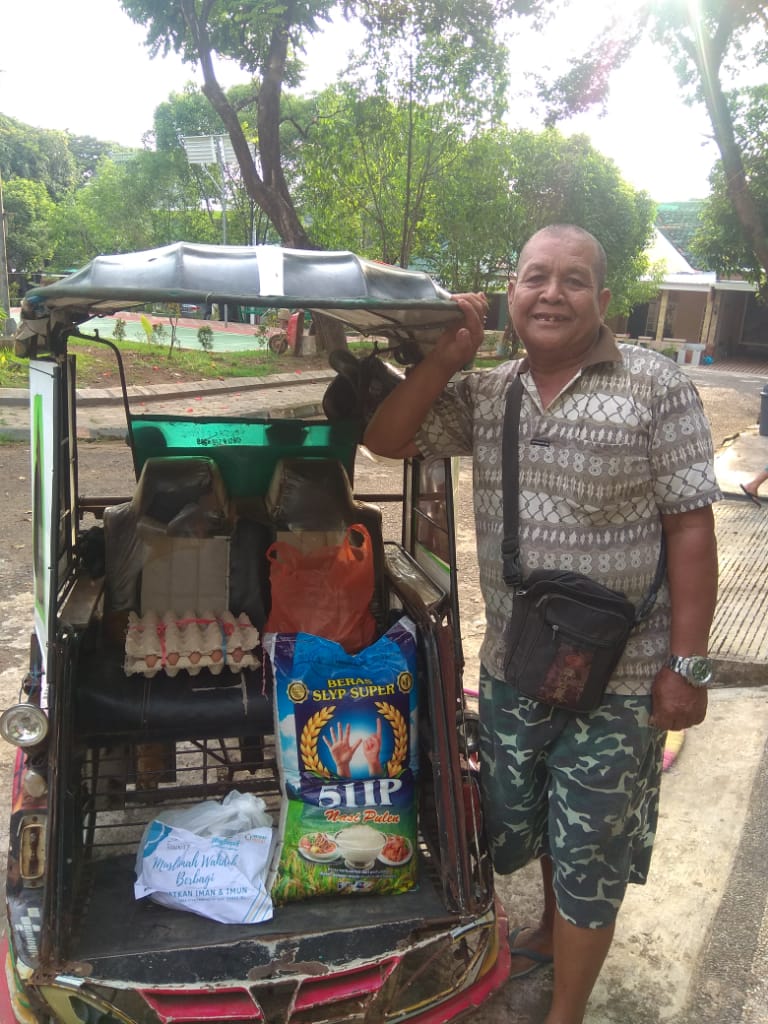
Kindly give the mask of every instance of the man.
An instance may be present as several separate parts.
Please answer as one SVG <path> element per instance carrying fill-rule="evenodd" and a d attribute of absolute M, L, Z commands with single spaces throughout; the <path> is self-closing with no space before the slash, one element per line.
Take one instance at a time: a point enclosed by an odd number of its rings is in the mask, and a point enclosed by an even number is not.
<path fill-rule="evenodd" d="M 705 658 L 716 598 L 717 564 L 712 503 L 720 497 L 714 475 L 711 437 L 698 395 L 683 371 L 659 353 L 617 343 L 601 320 L 609 301 L 604 249 L 592 235 L 573 225 L 554 225 L 537 232 L 523 248 L 508 294 L 511 320 L 526 349 L 525 359 L 451 380 L 481 345 L 486 304 L 482 295 L 457 296 L 465 323 L 447 332 L 378 409 L 365 432 L 364 444 L 384 456 L 472 454 L 478 556 L 487 627 L 480 653 L 481 765 L 486 824 L 496 871 L 507 874 L 539 856 L 544 886 L 544 909 L 539 924 L 510 934 L 514 977 L 554 960 L 554 995 L 544 1024 L 579 1024 L 613 938 L 616 916 L 629 881 L 645 882 L 656 823 L 664 731 L 699 724 L 706 715 L 709 668 Z M 667 577 L 650 616 L 635 628 L 597 711 L 572 713 L 524 697 L 504 681 L 504 629 L 513 601 L 500 573 L 503 514 L 501 490 L 502 425 L 507 391 L 518 372 L 524 387 L 520 426 L 520 541 L 524 573 L 537 567 L 575 570 L 625 594 L 636 605 L 648 590 L 657 565 L 662 532 L 667 546 Z"/>

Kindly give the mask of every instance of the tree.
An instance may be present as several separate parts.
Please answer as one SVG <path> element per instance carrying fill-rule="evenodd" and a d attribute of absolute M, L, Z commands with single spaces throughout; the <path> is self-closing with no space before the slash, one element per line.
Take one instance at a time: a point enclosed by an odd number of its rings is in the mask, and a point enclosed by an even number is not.
<path fill-rule="evenodd" d="M 350 248 L 366 256 L 407 267 L 413 254 L 423 251 L 427 236 L 436 229 L 430 213 L 437 181 L 445 176 L 444 164 L 452 160 L 463 139 L 459 125 L 445 122 L 442 108 L 389 100 L 385 95 L 360 96 L 352 86 L 340 85 L 328 89 L 317 98 L 317 117 L 298 155 L 296 194 L 302 209 L 311 210 L 313 238 L 326 248 Z"/>
<path fill-rule="evenodd" d="M 73 184 L 76 188 L 88 182 L 96 172 L 100 160 L 124 149 L 113 143 L 103 141 L 91 136 L 82 136 L 67 134 L 69 150 L 74 159 L 76 168 L 76 178 Z"/>
<path fill-rule="evenodd" d="M 121 5 L 133 20 L 146 26 L 151 53 L 175 51 L 186 61 L 199 63 L 203 77 L 203 91 L 229 134 L 247 192 L 272 222 L 284 244 L 300 248 L 313 248 L 313 241 L 296 210 L 286 176 L 281 141 L 281 127 L 283 90 L 299 84 L 301 71 L 299 56 L 304 40 L 328 20 L 334 10 L 341 9 L 345 16 L 359 16 L 371 33 L 386 32 L 390 38 L 420 29 L 433 41 L 450 38 L 452 54 L 462 53 L 456 64 L 457 75 L 446 65 L 440 85 L 446 93 L 455 88 L 466 90 L 468 69 L 475 68 L 474 79 L 481 78 L 484 67 L 494 66 L 498 45 L 490 28 L 498 18 L 520 11 L 531 13 L 546 5 L 546 0 L 418 0 L 414 2 L 361 0 L 339 3 L 329 0 L 286 0 L 268 5 L 256 0 L 234 3 L 229 0 L 121 0 Z M 213 54 L 233 59 L 253 80 L 257 122 L 246 133 L 236 110 L 217 80 Z M 252 155 L 249 140 L 256 144 L 256 159 Z M 337 330 L 333 343 L 344 342 Z"/>
<path fill-rule="evenodd" d="M 214 242 L 220 238 L 219 227 L 199 208 L 198 193 L 184 177 L 186 161 L 171 154 L 139 151 L 130 161 L 118 164 L 107 158 L 101 161 L 93 178 L 83 187 L 73 192 L 57 207 L 54 218 L 57 243 L 55 253 L 57 264 L 64 266 L 77 266 L 104 252 L 127 252 L 160 246 L 182 238 L 199 241 Z"/>
<path fill-rule="evenodd" d="M 173 154 L 179 158 L 179 170 L 184 182 L 195 186 L 211 220 L 220 216 L 218 212 L 222 190 L 227 194 L 227 237 L 229 242 L 248 244 L 255 240 L 265 241 L 270 234 L 265 217 L 255 216 L 254 204 L 245 190 L 238 167 L 226 167 L 223 174 L 216 164 L 206 168 L 187 162 L 184 146 L 185 137 L 226 134 L 224 125 L 203 94 L 194 83 L 188 83 L 182 92 L 172 92 L 167 100 L 155 108 L 153 133 L 158 152 Z M 248 118 L 252 116 L 252 90 L 247 86 L 235 86 L 227 91 L 227 99 L 238 111 L 243 128 L 247 132 Z"/>
<path fill-rule="evenodd" d="M 187 62 L 199 63 L 203 76 L 203 91 L 230 136 L 248 193 L 269 217 L 285 244 L 310 249 L 313 243 L 295 210 L 284 172 L 280 131 L 284 88 L 297 86 L 301 75 L 300 55 L 304 40 L 330 19 L 332 11 L 341 8 L 346 16 L 358 15 L 371 33 L 385 33 L 388 39 L 422 30 L 435 47 L 440 38 L 451 41 L 455 72 L 443 62 L 443 90 L 467 90 L 469 69 L 474 67 L 474 79 L 483 78 L 487 67 L 497 67 L 499 45 L 489 27 L 499 18 L 517 11 L 535 12 L 545 0 L 470 0 L 461 4 L 448 0 L 421 0 L 415 3 L 361 1 L 340 4 L 330 0 L 288 0 L 270 5 L 254 0 L 236 3 L 226 0 L 123 0 L 120 4 L 133 20 L 147 27 L 147 40 L 153 54 L 174 50 Z M 257 121 L 249 129 L 250 140 L 257 145 L 257 160 L 253 157 L 237 111 L 217 80 L 213 54 L 235 60 L 252 79 Z"/>
<path fill-rule="evenodd" d="M 69 147 L 69 137 L 63 132 L 37 129 L 0 114 L 0 172 L 5 182 L 15 177 L 43 183 L 53 200 L 57 201 L 63 197 L 77 180 L 77 171 L 75 159 Z"/>
<path fill-rule="evenodd" d="M 721 160 L 715 167 L 710 177 L 711 193 L 703 206 L 698 230 L 693 239 L 692 248 L 704 265 L 722 274 L 743 275 L 764 291 L 768 285 L 768 275 L 746 238 L 729 195 L 727 175 Z M 729 95 L 728 99 L 733 119 L 736 142 L 739 148 L 751 194 L 762 222 L 768 224 L 768 165 L 765 160 L 768 149 L 768 85 L 740 89 Z"/>
<path fill-rule="evenodd" d="M 564 137 L 553 128 L 541 133 L 492 130 L 465 143 L 436 192 L 434 218 L 441 230 L 428 260 L 448 289 L 499 290 L 515 267 L 520 250 L 532 233 L 550 223 L 575 223 L 599 237 L 607 252 L 612 299 L 609 315 L 627 312 L 638 300 L 638 285 L 650 272 L 646 250 L 652 238 L 655 205 L 647 193 L 635 191 L 622 178 L 615 163 L 595 150 L 586 136 Z"/>
<path fill-rule="evenodd" d="M 225 126 L 205 97 L 195 84 L 190 82 L 184 88 L 182 92 L 172 92 L 167 100 L 157 106 L 154 113 L 154 133 L 156 149 L 161 152 L 182 151 L 184 136 L 217 135 L 225 132 Z"/>
<path fill-rule="evenodd" d="M 764 62 L 766 55 L 765 25 L 768 18 L 768 0 L 655 0 L 638 9 L 635 21 L 624 21 L 629 27 L 620 32 L 610 24 L 590 47 L 586 56 L 573 62 L 568 72 L 550 85 L 541 84 L 541 94 L 550 106 L 550 122 L 584 109 L 604 99 L 611 71 L 625 61 L 643 32 L 649 30 L 657 43 L 672 56 L 681 86 L 693 101 L 705 103 L 720 154 L 727 194 L 747 244 L 764 272 L 768 272 L 768 238 L 765 220 L 756 201 L 736 137 L 733 119 L 722 82 L 723 73 L 750 52 L 754 61 Z M 756 30 L 760 30 L 755 43 L 750 44 Z"/>
<path fill-rule="evenodd" d="M 6 220 L 6 239 L 7 261 L 9 268 L 17 273 L 27 275 L 39 272 L 46 266 L 53 253 L 51 226 L 54 205 L 43 183 L 15 177 L 4 183 L 3 196 Z"/>

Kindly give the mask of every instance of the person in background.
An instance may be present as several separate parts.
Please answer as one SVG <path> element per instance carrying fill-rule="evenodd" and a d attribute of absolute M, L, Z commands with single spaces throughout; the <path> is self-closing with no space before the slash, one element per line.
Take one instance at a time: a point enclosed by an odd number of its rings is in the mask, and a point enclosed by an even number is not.
<path fill-rule="evenodd" d="M 768 479 L 768 466 L 767 466 L 746 483 L 739 485 L 744 494 L 755 504 L 761 507 L 763 503 L 758 494 L 759 489 Z"/>
<path fill-rule="evenodd" d="M 602 321 L 609 300 L 604 249 L 592 235 L 575 225 L 551 225 L 536 233 L 523 247 L 508 293 L 510 315 L 526 355 L 490 370 L 460 374 L 482 344 L 486 300 L 479 294 L 456 296 L 464 322 L 448 331 L 378 407 L 362 439 L 371 450 L 388 457 L 472 455 L 478 561 L 487 625 L 480 653 L 481 778 L 486 829 L 496 872 L 510 873 L 539 857 L 544 886 L 541 920 L 511 931 L 512 975 L 520 977 L 554 961 L 553 997 L 544 1024 L 581 1024 L 589 998 L 610 947 L 627 883 L 646 881 L 656 825 L 665 731 L 696 725 L 705 718 L 711 669 L 706 656 L 717 591 L 717 562 L 712 503 L 721 497 L 714 477 L 712 440 L 699 397 L 689 378 L 661 354 L 628 344 L 619 346 Z M 502 580 L 502 429 L 507 392 L 518 373 L 524 387 L 520 426 L 520 542 L 524 574 L 539 566 L 580 572 L 638 602 L 655 574 L 663 534 L 667 550 L 667 572 L 652 613 L 634 630 L 598 709 L 588 713 L 569 712 L 525 697 L 504 680 L 504 632 L 513 596 Z"/>

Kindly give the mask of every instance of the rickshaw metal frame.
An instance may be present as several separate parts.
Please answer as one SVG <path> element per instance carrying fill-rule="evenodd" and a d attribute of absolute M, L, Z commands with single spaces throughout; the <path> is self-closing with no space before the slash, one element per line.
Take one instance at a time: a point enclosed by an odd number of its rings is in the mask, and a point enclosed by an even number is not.
<path fill-rule="evenodd" d="M 387 267 L 343 253 L 308 253 L 271 247 L 210 247 L 179 244 L 162 250 L 98 259 L 66 280 L 26 295 L 17 340 L 35 362 L 50 366 L 53 382 L 52 507 L 48 629 L 33 636 L 29 671 L 22 686 L 23 699 L 42 705 L 50 717 L 50 735 L 40 750 L 19 751 L 14 783 L 7 897 L 9 932 L 4 986 L 0 984 L 0 1006 L 9 1004 L 20 1024 L 73 1024 L 92 1012 L 99 1021 L 147 1024 L 185 1020 L 294 1022 L 345 1021 L 437 1024 L 472 1010 L 503 982 L 509 970 L 505 916 L 493 893 L 493 876 L 480 825 L 476 775 L 456 730 L 464 710 L 451 461 L 445 460 L 442 524 L 420 510 L 421 460 L 405 460 L 401 489 L 393 494 L 354 493 L 357 501 L 401 504 L 400 534 L 387 561 L 387 586 L 394 602 L 415 620 L 419 635 L 420 665 L 426 679 L 422 727 L 425 761 L 422 783 L 421 891 L 372 904 L 376 897 L 321 898 L 280 908 L 281 923 L 259 928 L 205 923 L 206 941 L 199 939 L 200 921 L 174 919 L 171 944 L 142 947 L 143 938 L 116 937 L 121 925 L 138 920 L 124 900 L 126 858 L 109 860 L 96 889 L 95 835 L 99 825 L 99 757 L 106 737 L 83 731 L 82 702 L 91 633 L 100 620 L 103 581 L 87 579 L 79 547 L 85 519 L 126 496 L 80 498 L 78 484 L 75 360 L 68 350 L 69 338 L 91 340 L 79 326 L 96 315 L 151 301 L 198 301 L 259 306 L 292 305 L 333 316 L 359 332 L 383 335 L 405 362 L 459 316 L 456 304 L 425 275 Z M 436 600 L 426 603 L 412 583 L 423 571 L 418 556 L 423 524 L 444 535 L 446 585 Z M 19 828 L 30 816 L 45 824 L 46 837 L 43 885 L 26 884 L 20 867 Z M 119 346 L 99 337 L 116 355 L 135 476 L 141 471 L 136 431 L 159 418 L 132 414 Z M 33 764 L 47 772 L 49 793 L 33 800 L 23 789 L 23 769 Z M 160 417 L 163 422 L 234 430 L 242 419 Z M 297 291 L 263 294 L 262 277 L 271 286 L 292 276 Z M 89 906 L 108 918 L 110 906 L 121 907 L 125 922 L 91 921 Z M 25 931 L 29 912 L 36 908 L 42 922 L 34 942 Z M 248 420 L 251 430 L 268 429 L 280 421 Z M 134 779 L 131 800 L 146 804 Z M 262 743 L 257 752 L 269 773 L 269 758 Z M 209 739 L 194 740 L 205 758 Z M 355 919 L 364 904 L 370 924 Z M 445 983 L 433 981 L 453 962 Z M 290 421 L 292 431 L 304 429 L 303 421 Z M 203 774 L 203 793 L 215 793 Z M 224 751 L 221 771 L 232 772 Z M 354 482 L 354 441 L 349 476 Z M 220 287 L 210 288 L 212 268 Z M 145 917 L 157 923 L 163 910 Z M 166 278 L 152 286 L 152 274 Z"/>

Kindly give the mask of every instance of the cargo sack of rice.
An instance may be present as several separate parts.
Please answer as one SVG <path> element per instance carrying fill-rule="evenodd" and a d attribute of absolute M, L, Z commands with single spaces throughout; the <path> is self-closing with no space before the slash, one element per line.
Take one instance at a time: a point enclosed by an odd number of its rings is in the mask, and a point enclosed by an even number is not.
<path fill-rule="evenodd" d="M 280 774 L 283 797 L 280 828 L 281 853 L 271 894 L 276 904 L 323 894 L 370 893 L 401 893 L 413 888 L 417 879 L 417 815 L 415 782 L 418 765 L 415 625 L 404 616 L 373 644 L 356 654 L 347 654 L 339 644 L 307 634 L 267 634 L 263 640 L 273 669 Z"/>

